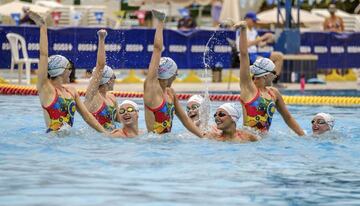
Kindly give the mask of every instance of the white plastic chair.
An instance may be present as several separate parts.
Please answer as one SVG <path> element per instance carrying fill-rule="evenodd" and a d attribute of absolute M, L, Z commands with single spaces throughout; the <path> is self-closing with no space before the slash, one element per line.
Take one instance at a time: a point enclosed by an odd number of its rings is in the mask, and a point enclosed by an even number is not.
<path fill-rule="evenodd" d="M 16 64 L 18 65 L 18 78 L 19 84 L 21 83 L 23 66 L 25 65 L 26 73 L 26 83 L 30 85 L 30 80 L 31 64 L 34 63 L 39 63 L 39 59 L 31 58 L 28 57 L 28 53 L 27 52 L 25 39 L 20 35 L 15 33 L 8 33 L 6 36 L 10 44 L 11 50 L 11 76 L 13 73 L 13 71 Z M 20 59 L 19 50 L 19 44 L 20 42 L 21 50 L 23 58 Z"/>

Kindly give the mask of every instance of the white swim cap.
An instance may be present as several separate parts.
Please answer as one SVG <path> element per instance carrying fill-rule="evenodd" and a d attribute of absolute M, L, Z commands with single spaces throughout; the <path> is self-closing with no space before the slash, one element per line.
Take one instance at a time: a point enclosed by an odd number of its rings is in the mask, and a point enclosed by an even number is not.
<path fill-rule="evenodd" d="M 48 73 L 50 76 L 51 77 L 55 77 L 61 75 L 69 65 L 70 64 L 69 60 L 65 57 L 61 55 L 53 55 L 48 58 Z"/>
<path fill-rule="evenodd" d="M 130 100 L 125 100 L 118 106 L 121 107 L 126 104 L 128 104 L 132 105 L 135 109 L 137 111 L 139 111 L 139 107 L 138 104 Z"/>
<path fill-rule="evenodd" d="M 106 65 L 105 65 L 102 75 L 102 80 L 101 78 L 100 85 L 102 85 L 108 83 L 111 78 L 113 77 L 114 73 L 111 67 L 110 67 Z"/>
<path fill-rule="evenodd" d="M 266 58 L 260 58 L 255 61 L 253 65 L 250 66 L 250 70 L 253 75 L 254 73 L 254 77 L 259 77 L 264 76 L 274 71 L 275 67 L 275 64 L 270 59 Z"/>
<path fill-rule="evenodd" d="M 177 70 L 177 65 L 174 60 L 168 57 L 162 57 L 160 60 L 158 72 L 158 78 L 161 79 L 168 79 L 175 75 Z"/>
<path fill-rule="evenodd" d="M 232 103 L 226 103 L 222 104 L 219 108 L 220 108 L 226 111 L 231 117 L 236 124 L 239 119 L 241 114 L 240 113 L 240 112 L 237 107 L 236 104 Z"/>
<path fill-rule="evenodd" d="M 330 128 L 330 130 L 332 130 L 335 124 L 335 120 L 333 116 L 327 113 L 319 113 L 314 116 L 314 117 L 318 116 L 323 118 L 326 122 Z"/>
<path fill-rule="evenodd" d="M 204 98 L 202 96 L 198 95 L 194 95 L 192 96 L 188 99 L 187 104 L 191 103 L 189 102 L 194 102 L 201 105 L 204 100 Z"/>

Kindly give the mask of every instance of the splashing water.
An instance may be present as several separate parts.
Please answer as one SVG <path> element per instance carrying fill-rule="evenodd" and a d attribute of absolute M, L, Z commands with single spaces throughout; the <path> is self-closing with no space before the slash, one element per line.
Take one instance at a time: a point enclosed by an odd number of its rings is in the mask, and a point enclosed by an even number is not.
<path fill-rule="evenodd" d="M 199 111 L 200 117 L 200 128 L 205 131 L 209 129 L 210 112 L 211 104 L 210 98 L 209 95 L 209 79 L 212 77 L 209 73 L 209 69 L 211 69 L 211 65 L 216 62 L 210 63 L 213 61 L 220 61 L 213 55 L 216 55 L 214 50 L 217 43 L 221 42 L 221 38 L 225 38 L 221 34 L 224 34 L 224 30 L 215 30 L 214 32 L 206 44 L 204 53 L 203 54 L 203 61 L 204 67 L 203 78 L 205 79 L 204 90 L 204 100 L 200 107 Z M 222 23 L 225 24 L 231 27 L 234 24 L 232 20 L 226 20 L 226 21 Z M 221 63 L 225 60 L 221 59 L 220 62 Z"/>
<path fill-rule="evenodd" d="M 211 103 L 209 95 L 209 82 L 208 80 L 210 76 L 208 72 L 208 69 L 210 69 L 210 63 L 211 59 L 210 52 L 213 52 L 209 45 L 211 41 L 215 38 L 215 35 L 217 31 L 215 31 L 210 38 L 207 43 L 205 47 L 205 50 L 203 55 L 203 59 L 204 69 L 203 78 L 205 79 L 204 100 L 200 107 L 199 111 L 200 121 L 200 128 L 204 131 L 208 130 L 209 128 L 210 113 Z"/>

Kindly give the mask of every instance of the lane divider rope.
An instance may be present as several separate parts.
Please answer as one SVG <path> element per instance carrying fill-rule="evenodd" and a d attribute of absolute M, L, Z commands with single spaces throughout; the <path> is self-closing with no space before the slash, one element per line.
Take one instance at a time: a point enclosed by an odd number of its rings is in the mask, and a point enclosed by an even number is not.
<path fill-rule="evenodd" d="M 283 96 L 285 103 L 291 105 L 319 105 L 342 106 L 360 106 L 360 97 L 349 97 L 327 96 Z M 0 95 L 31 95 L 35 96 L 38 95 L 37 89 L 32 86 L 25 86 L 4 84 L 0 84 Z M 240 95 L 215 94 L 211 94 L 210 97 L 211 101 L 240 101 Z M 142 98 L 144 93 L 140 92 L 127 92 L 115 91 L 111 92 L 117 97 L 126 98 Z M 191 97 L 192 94 L 178 94 L 177 96 L 179 100 L 186 100 Z M 84 96 L 85 94 L 85 90 L 79 90 L 79 95 Z"/>

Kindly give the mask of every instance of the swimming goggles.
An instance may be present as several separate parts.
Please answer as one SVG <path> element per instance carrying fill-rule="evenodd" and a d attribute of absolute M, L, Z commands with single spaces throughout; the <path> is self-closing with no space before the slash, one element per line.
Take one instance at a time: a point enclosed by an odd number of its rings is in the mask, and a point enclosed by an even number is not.
<path fill-rule="evenodd" d="M 122 108 L 119 110 L 119 114 L 124 114 L 126 112 L 131 113 L 129 112 L 133 112 L 136 110 L 132 107 L 129 107 L 125 109 L 123 108 Z"/>
<path fill-rule="evenodd" d="M 312 119 L 311 124 L 315 124 L 315 123 L 319 125 L 327 124 L 328 123 L 324 120 L 322 119 L 316 119 L 318 120 L 313 120 Z"/>
<path fill-rule="evenodd" d="M 216 116 L 223 117 L 227 116 L 227 114 L 222 111 L 221 111 L 219 112 L 218 112 L 214 114 L 214 118 L 218 117 Z"/>

